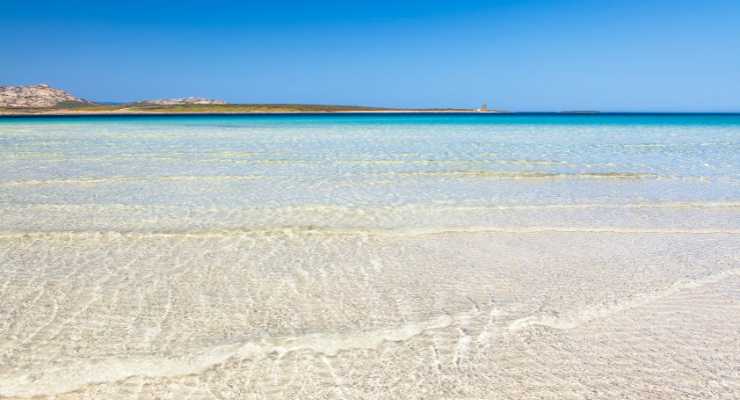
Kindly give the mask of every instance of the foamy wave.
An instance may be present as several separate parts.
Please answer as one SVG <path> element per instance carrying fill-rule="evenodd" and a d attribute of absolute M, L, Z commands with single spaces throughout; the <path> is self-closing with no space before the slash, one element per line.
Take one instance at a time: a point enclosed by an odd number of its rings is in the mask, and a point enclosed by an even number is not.
<path fill-rule="evenodd" d="M 154 356 L 122 357 L 111 357 L 93 361 L 77 361 L 58 368 L 50 368 L 18 374 L 0 376 L 0 396 L 19 396 L 24 397 L 56 395 L 73 391 L 88 385 L 120 381 L 133 376 L 152 378 L 171 377 L 202 373 L 215 365 L 221 364 L 232 358 L 259 360 L 268 356 L 281 357 L 288 353 L 305 350 L 332 357 L 342 351 L 358 349 L 375 349 L 385 342 L 399 342 L 408 340 L 429 330 L 446 328 L 454 322 L 454 316 L 444 315 L 424 321 L 406 323 L 398 327 L 345 334 L 310 334 L 302 336 L 275 338 L 268 338 L 258 341 L 218 346 L 185 356 L 169 358 Z"/>
<path fill-rule="evenodd" d="M 619 312 L 643 306 L 663 298 L 668 297 L 686 289 L 691 289 L 718 282 L 733 276 L 740 276 L 740 267 L 697 279 L 687 279 L 676 282 L 667 289 L 653 293 L 643 295 L 624 301 L 618 301 L 611 304 L 603 304 L 593 305 L 576 311 L 563 314 L 544 313 L 515 320 L 508 327 L 511 332 L 519 331 L 534 326 L 544 326 L 556 329 L 571 329 L 593 320 L 602 319 Z"/>

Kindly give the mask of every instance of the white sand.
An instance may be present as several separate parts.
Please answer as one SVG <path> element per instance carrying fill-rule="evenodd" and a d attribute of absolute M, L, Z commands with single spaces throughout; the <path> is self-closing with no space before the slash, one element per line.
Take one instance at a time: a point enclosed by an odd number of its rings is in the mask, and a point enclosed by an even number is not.
<path fill-rule="evenodd" d="M 223 127 L 186 120 L 182 123 L 0 124 L 0 398 L 117 399 L 740 399 L 740 202 L 736 151 L 740 126 L 670 126 L 434 125 L 294 124 L 221 121 Z"/>
<path fill-rule="evenodd" d="M 399 235 L 296 233 L 228 233 L 203 235 L 150 235 L 139 233 L 84 237 L 66 234 L 1 238 L 3 339 L 0 395 L 11 398 L 55 395 L 59 398 L 154 398 L 265 397 L 288 398 L 539 398 L 543 397 L 640 398 L 730 397 L 740 389 L 740 319 L 740 244 L 735 233 L 485 232 Z"/>

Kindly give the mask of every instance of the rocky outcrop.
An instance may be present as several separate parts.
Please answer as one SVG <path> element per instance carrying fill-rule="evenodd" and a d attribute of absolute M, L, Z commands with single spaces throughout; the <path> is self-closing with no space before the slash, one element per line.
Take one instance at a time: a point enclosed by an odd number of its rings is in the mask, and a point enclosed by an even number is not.
<path fill-rule="evenodd" d="M 45 84 L 21 86 L 0 86 L 0 107 L 9 108 L 43 108 L 54 107 L 61 103 L 89 103 L 87 100 L 81 99 L 74 96 L 63 90 L 53 88 Z"/>
<path fill-rule="evenodd" d="M 158 99 L 154 100 L 146 100 L 140 103 L 142 104 L 157 105 L 211 105 L 226 104 L 226 102 L 222 100 L 209 99 L 196 97 L 188 97 L 186 98 Z"/>

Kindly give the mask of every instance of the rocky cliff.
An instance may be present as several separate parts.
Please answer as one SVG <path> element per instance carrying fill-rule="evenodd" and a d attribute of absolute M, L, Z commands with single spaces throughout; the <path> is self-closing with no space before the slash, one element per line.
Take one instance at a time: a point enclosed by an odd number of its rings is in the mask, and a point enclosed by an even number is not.
<path fill-rule="evenodd" d="M 53 107 L 61 103 L 71 102 L 80 103 L 89 103 L 88 101 L 76 97 L 63 90 L 53 88 L 44 84 L 39 85 L 19 86 L 0 86 L 0 107 L 11 108 L 40 108 Z"/>
<path fill-rule="evenodd" d="M 222 100 L 218 100 L 195 97 L 189 97 L 185 98 L 160 99 L 152 100 L 146 100 L 142 102 L 142 104 L 163 105 L 179 105 L 190 104 L 203 105 L 222 104 L 226 104 L 226 102 Z"/>

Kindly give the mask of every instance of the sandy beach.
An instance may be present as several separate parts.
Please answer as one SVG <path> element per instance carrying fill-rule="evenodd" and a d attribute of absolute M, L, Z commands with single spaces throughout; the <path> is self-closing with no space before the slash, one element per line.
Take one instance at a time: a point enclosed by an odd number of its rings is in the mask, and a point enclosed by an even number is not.
<path fill-rule="evenodd" d="M 107 399 L 693 399 L 732 399 L 740 392 L 740 221 L 739 170 L 740 120 L 727 117 L 666 117 L 540 116 L 493 120 L 475 116 L 213 117 L 206 119 L 0 120 L 0 398 Z"/>

